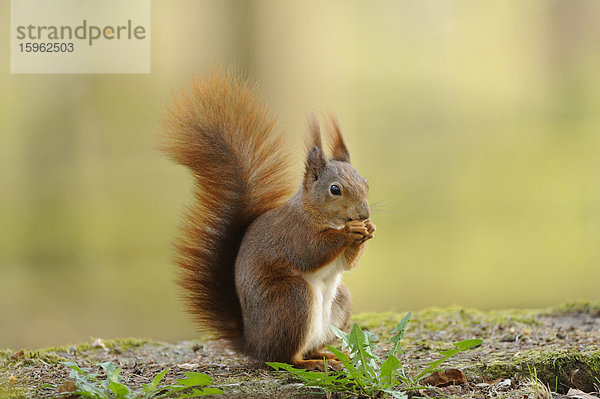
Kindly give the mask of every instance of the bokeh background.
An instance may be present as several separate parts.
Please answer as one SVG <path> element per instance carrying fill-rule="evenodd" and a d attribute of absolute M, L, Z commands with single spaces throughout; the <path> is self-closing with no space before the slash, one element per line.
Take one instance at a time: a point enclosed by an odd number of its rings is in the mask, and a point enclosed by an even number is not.
<path fill-rule="evenodd" d="M 195 337 L 195 328 L 182 309 L 175 286 L 172 245 L 178 220 L 190 198 L 191 179 L 187 171 L 168 162 L 156 149 L 160 134 L 159 117 L 172 92 L 187 79 L 219 62 L 234 66 L 259 84 L 264 99 L 278 115 L 279 127 L 286 130 L 297 147 L 296 173 L 300 180 L 306 114 L 311 110 L 338 114 L 356 167 L 370 180 L 372 202 L 382 203 L 372 217 L 379 228 L 358 269 L 344 277 L 355 298 L 355 311 L 416 310 L 429 306 L 461 305 L 483 309 L 550 306 L 572 298 L 600 298 L 600 1 L 517 0 L 501 1 L 262 1 L 184 0 L 152 2 L 152 73 L 148 75 L 10 75 L 9 70 L 9 1 L 0 2 L 1 47 L 0 100 L 0 347 L 36 347 L 110 337 L 135 336 L 172 340 Z"/>

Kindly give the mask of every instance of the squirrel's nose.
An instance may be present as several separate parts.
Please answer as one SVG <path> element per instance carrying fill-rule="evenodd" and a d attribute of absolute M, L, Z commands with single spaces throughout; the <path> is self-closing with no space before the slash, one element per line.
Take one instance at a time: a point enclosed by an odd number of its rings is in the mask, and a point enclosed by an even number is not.
<path fill-rule="evenodd" d="M 369 204 L 363 204 L 358 207 L 359 220 L 365 220 L 369 218 L 370 216 L 370 209 L 368 205 Z"/>

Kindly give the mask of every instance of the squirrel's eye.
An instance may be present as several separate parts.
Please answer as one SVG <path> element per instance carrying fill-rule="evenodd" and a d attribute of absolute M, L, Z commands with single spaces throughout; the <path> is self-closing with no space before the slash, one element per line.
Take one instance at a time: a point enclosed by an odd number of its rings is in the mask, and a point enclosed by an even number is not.
<path fill-rule="evenodd" d="M 335 195 L 340 196 L 342 195 L 340 187 L 334 184 L 335 185 L 331 185 L 330 190 L 331 194 Z"/>

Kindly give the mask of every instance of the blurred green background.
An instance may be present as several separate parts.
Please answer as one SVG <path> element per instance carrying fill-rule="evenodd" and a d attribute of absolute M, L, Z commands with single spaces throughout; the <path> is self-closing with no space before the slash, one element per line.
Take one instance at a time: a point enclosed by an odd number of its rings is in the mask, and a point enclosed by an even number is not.
<path fill-rule="evenodd" d="M 299 182 L 306 113 L 336 112 L 343 127 L 355 166 L 370 180 L 372 202 L 384 202 L 373 218 L 379 230 L 355 271 L 344 276 L 355 299 L 355 311 L 408 310 L 456 304 L 481 308 L 550 306 L 570 298 L 600 299 L 600 6 L 598 1 L 293 1 L 152 1 L 152 73 L 148 75 L 10 75 L 9 70 L 9 1 L 1 2 L 1 25 L 7 27 L 1 38 L 0 116 L 0 347 L 35 347 L 81 341 L 94 337 L 136 336 L 172 340 L 195 337 L 195 327 L 183 311 L 174 280 L 172 240 L 183 209 L 190 199 L 191 179 L 187 171 L 170 163 L 157 150 L 160 115 L 172 92 L 187 79 L 219 62 L 236 67 L 260 83 L 261 93 L 297 146 L 296 170 Z"/>

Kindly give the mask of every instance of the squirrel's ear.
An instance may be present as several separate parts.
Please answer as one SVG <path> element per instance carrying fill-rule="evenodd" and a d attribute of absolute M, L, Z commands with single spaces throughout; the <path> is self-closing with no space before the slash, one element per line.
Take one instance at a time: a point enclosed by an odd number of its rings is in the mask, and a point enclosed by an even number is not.
<path fill-rule="evenodd" d="M 330 141 L 330 146 L 332 154 L 332 159 L 339 161 L 350 163 L 350 155 L 345 143 L 343 137 L 338 121 L 336 117 L 331 114 L 329 118 L 328 129 Z"/>
<path fill-rule="evenodd" d="M 320 147 L 315 146 L 308 152 L 305 165 L 304 184 L 306 185 L 318 180 L 321 173 L 328 163 L 323 152 Z"/>
<path fill-rule="evenodd" d="M 322 149 L 321 136 L 319 124 L 314 113 L 310 114 L 309 119 L 308 132 L 306 142 L 308 151 L 305 166 L 304 184 L 308 184 L 318 180 L 321 171 L 326 167 L 327 161 L 324 153 Z"/>

